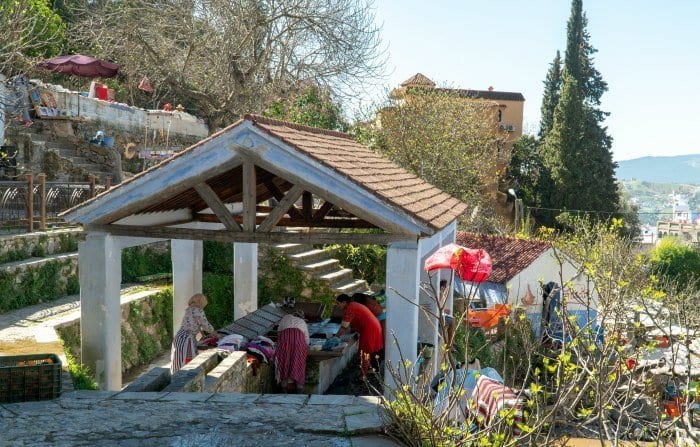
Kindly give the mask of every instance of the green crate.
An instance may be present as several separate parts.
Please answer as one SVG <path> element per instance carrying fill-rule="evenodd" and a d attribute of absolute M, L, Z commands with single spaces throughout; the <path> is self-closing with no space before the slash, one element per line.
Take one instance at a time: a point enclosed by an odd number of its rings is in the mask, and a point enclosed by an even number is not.
<path fill-rule="evenodd" d="M 34 355 L 0 356 L 0 402 L 6 403 L 54 399 L 59 397 L 61 389 L 61 361 L 55 354 L 35 354 Z"/>

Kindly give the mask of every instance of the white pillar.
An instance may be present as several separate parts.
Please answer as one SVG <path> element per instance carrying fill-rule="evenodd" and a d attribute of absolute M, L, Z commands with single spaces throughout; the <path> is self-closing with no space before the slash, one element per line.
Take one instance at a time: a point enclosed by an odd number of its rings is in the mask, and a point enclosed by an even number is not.
<path fill-rule="evenodd" d="M 234 319 L 238 319 L 258 309 L 258 298 L 257 294 L 258 286 L 258 243 L 234 243 L 233 255 L 234 259 Z"/>
<path fill-rule="evenodd" d="M 390 368 L 403 375 L 404 369 L 401 364 L 402 360 L 410 362 L 414 366 L 417 358 L 418 320 L 419 311 L 418 306 L 420 267 L 419 247 L 417 243 L 393 243 L 388 246 L 386 282 L 387 308 L 385 356 L 386 360 L 385 380 L 386 388 L 385 395 L 390 396 L 389 388 L 393 387 L 395 383 L 390 373 Z M 410 379 L 404 376 L 402 380 L 409 384 Z"/>
<path fill-rule="evenodd" d="M 101 233 L 88 233 L 84 242 L 79 243 L 79 269 L 81 312 L 81 362 L 93 372 L 100 389 L 114 391 L 121 390 L 121 319 L 120 296 L 121 270 L 121 251 L 114 237 Z"/>
<path fill-rule="evenodd" d="M 202 293 L 203 243 L 204 242 L 192 240 L 171 240 L 171 257 L 173 272 L 173 334 L 175 334 L 179 328 L 186 309 L 189 298 L 196 293 Z"/>

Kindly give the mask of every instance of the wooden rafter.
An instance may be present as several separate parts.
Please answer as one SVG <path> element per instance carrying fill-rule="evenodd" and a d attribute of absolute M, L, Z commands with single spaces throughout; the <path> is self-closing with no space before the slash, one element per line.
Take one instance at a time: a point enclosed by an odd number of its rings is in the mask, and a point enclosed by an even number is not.
<path fill-rule="evenodd" d="M 284 194 L 274 182 L 270 181 L 264 183 L 268 190 L 273 196 L 276 200 L 280 201 L 284 198 Z M 294 207 L 289 208 L 289 214 L 294 217 L 302 218 L 302 214 Z"/>
<path fill-rule="evenodd" d="M 224 230 L 212 230 L 185 228 L 163 227 L 148 227 L 112 224 L 106 225 L 90 224 L 85 226 L 85 231 L 103 232 L 118 236 L 125 236 L 164 239 L 207 240 L 220 242 L 275 243 L 328 244 L 330 243 L 371 244 L 385 245 L 394 242 L 417 242 L 417 235 L 395 234 L 385 233 L 381 234 L 373 233 L 338 233 L 316 232 L 293 233 L 281 232 L 245 232 L 239 231 L 235 232 Z"/>
<path fill-rule="evenodd" d="M 304 191 L 302 198 L 302 212 L 304 219 L 310 221 L 313 216 L 313 197 L 312 192 Z"/>
<path fill-rule="evenodd" d="M 194 188 L 200 196 L 212 210 L 220 220 L 223 225 L 230 231 L 242 231 L 242 227 L 232 216 L 228 209 L 213 190 L 204 181 L 195 185 Z"/>
<path fill-rule="evenodd" d="M 327 214 L 332 210 L 334 206 L 331 202 L 327 201 L 325 201 L 321 207 L 315 212 L 312 219 L 314 223 L 318 223 L 323 221 Z"/>
<path fill-rule="evenodd" d="M 265 219 L 258 227 L 258 232 L 267 232 L 271 230 L 273 226 L 277 224 L 284 214 L 288 212 L 304 191 L 302 186 L 294 185 Z"/>
<path fill-rule="evenodd" d="M 377 228 L 372 224 L 360 219 L 337 218 L 321 220 L 310 224 L 307 220 L 283 217 L 277 222 L 276 226 L 295 227 L 307 227 L 330 228 Z M 196 214 L 193 221 L 216 223 L 220 223 L 218 216 L 211 214 Z M 261 224 L 268 216 L 257 216 L 256 219 L 257 224 Z M 235 220 L 242 221 L 241 216 L 233 216 Z"/>
<path fill-rule="evenodd" d="M 246 159 L 243 163 L 242 188 L 243 220 L 243 227 L 245 230 L 250 232 L 255 231 L 256 219 L 257 189 L 256 183 L 255 165 L 250 161 Z"/>

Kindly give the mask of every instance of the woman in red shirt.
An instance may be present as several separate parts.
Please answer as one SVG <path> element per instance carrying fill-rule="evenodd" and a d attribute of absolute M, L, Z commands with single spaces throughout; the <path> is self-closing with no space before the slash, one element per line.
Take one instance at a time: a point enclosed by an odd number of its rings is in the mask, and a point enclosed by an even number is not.
<path fill-rule="evenodd" d="M 351 325 L 359 334 L 359 346 L 361 365 L 361 374 L 363 378 L 366 377 L 371 361 L 378 365 L 378 358 L 380 358 L 384 347 L 384 343 L 382 329 L 378 320 L 367 307 L 357 302 L 353 302 L 348 295 L 342 294 L 335 299 L 338 306 L 344 313 L 341 326 L 336 336 L 341 336 Z"/>

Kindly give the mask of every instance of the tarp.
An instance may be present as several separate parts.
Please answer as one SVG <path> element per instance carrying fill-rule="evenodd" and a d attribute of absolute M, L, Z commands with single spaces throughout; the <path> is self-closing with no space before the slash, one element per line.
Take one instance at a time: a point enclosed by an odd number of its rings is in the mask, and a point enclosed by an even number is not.
<path fill-rule="evenodd" d="M 79 55 L 71 55 L 59 56 L 40 62 L 37 66 L 43 69 L 62 74 L 79 76 L 84 77 L 113 77 L 118 73 L 119 65 L 117 64 L 97 59 L 89 56 Z"/>
<path fill-rule="evenodd" d="M 453 269 L 459 278 L 466 281 L 481 283 L 487 280 L 492 268 L 492 261 L 490 255 L 482 249 L 471 249 L 452 243 L 440 248 L 427 259 L 424 266 L 426 272 L 438 269 Z"/>

